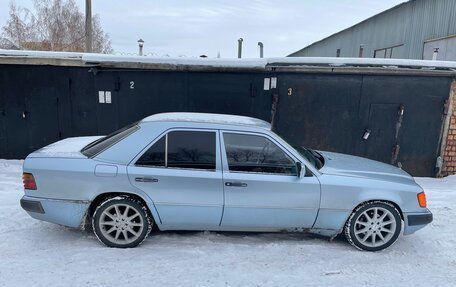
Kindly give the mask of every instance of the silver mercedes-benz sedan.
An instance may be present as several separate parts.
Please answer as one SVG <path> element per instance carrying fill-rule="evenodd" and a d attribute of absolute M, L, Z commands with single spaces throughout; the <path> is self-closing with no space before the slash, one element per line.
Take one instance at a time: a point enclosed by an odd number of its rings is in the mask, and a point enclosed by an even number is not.
<path fill-rule="evenodd" d="M 411 234 L 432 221 L 432 214 L 426 207 L 426 198 L 423 190 L 408 173 L 393 166 L 358 157 L 291 146 L 272 131 L 269 123 L 255 118 L 227 115 L 192 113 L 165 113 L 151 116 L 104 137 L 87 137 L 69 138 L 50 145 L 30 154 L 24 162 L 23 175 L 25 194 L 21 200 L 21 206 L 34 218 L 67 226 L 83 228 L 90 224 L 99 240 L 110 247 L 135 247 L 145 239 L 153 227 L 163 230 L 255 231 L 261 232 L 306 231 L 333 237 L 343 232 L 351 245 L 363 250 L 378 251 L 392 245 L 401 234 Z"/>

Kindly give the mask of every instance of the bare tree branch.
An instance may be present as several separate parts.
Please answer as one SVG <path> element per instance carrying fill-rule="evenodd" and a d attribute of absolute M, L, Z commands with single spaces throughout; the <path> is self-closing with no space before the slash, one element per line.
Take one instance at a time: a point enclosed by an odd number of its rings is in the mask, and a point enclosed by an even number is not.
<path fill-rule="evenodd" d="M 42 50 L 83 52 L 85 39 L 85 19 L 84 15 L 79 9 L 74 0 L 34 0 L 35 14 L 25 8 L 17 6 L 11 1 L 8 21 L 2 28 L 2 35 L 23 49 L 30 50 Z M 112 53 L 111 42 L 108 34 L 103 31 L 99 15 L 94 15 L 92 20 L 93 30 L 93 51 L 100 53 Z"/>

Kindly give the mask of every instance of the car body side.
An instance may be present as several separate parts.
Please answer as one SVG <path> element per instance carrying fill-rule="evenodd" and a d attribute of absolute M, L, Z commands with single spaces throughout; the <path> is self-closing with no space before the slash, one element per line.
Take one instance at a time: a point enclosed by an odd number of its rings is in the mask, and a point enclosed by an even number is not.
<path fill-rule="evenodd" d="M 274 133 L 263 127 L 205 123 L 156 121 L 158 122 L 139 122 L 139 129 L 92 158 L 78 156 L 78 151 L 74 151 L 74 155 L 55 156 L 38 151 L 28 156 L 24 163 L 24 171 L 34 174 L 38 186 L 38 190 L 25 190 L 24 200 L 30 202 L 40 202 L 45 213 L 27 210 L 29 214 L 34 218 L 72 227 L 83 227 L 93 208 L 92 204 L 101 196 L 108 194 L 129 194 L 140 198 L 146 203 L 160 230 L 196 230 L 259 231 L 306 230 L 328 236 L 335 236 L 341 232 L 349 216 L 356 207 L 368 201 L 380 200 L 390 202 L 398 208 L 404 221 L 404 234 L 410 234 L 426 225 L 408 225 L 408 215 L 429 214 L 428 209 L 418 206 L 417 195 L 423 189 L 409 176 L 391 176 L 379 174 L 375 176 L 360 176 L 327 170 L 323 167 L 320 171 L 316 169 L 282 139 Z M 156 206 L 154 197 L 135 186 L 129 174 L 129 169 L 141 155 L 163 135 L 173 129 L 202 129 L 259 134 L 264 135 L 272 139 L 295 160 L 301 162 L 307 171 L 320 187 L 317 211 L 310 227 L 294 226 L 224 226 L 220 223 L 218 226 L 163 224 Z M 222 149 L 218 145 L 217 172 L 222 173 L 228 172 L 226 162 L 222 162 Z M 87 138 L 87 144 L 96 138 Z M 304 187 L 302 193 L 307 192 Z"/>

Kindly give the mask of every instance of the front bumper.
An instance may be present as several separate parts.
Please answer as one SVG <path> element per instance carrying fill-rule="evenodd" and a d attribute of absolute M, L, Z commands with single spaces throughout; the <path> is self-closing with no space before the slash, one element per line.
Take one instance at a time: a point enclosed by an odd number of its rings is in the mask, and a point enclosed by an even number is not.
<path fill-rule="evenodd" d="M 426 208 L 425 212 L 415 213 L 404 213 L 404 235 L 406 235 L 411 234 L 424 227 L 433 221 L 433 214 L 427 209 Z"/>
<path fill-rule="evenodd" d="M 90 204 L 90 201 L 70 200 L 66 200 L 42 198 L 26 196 L 23 196 L 20 202 L 21 206 L 32 218 L 75 228 L 82 226 L 85 220 L 86 211 L 87 211 Z"/>

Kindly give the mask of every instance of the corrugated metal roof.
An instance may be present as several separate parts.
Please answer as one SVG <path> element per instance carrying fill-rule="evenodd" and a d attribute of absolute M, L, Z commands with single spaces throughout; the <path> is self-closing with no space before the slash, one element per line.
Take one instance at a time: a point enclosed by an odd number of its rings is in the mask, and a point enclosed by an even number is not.
<path fill-rule="evenodd" d="M 373 57 L 375 50 L 401 45 L 403 45 L 400 49 L 396 49 L 393 57 L 398 58 L 422 59 L 423 53 L 424 42 L 431 39 L 452 35 L 456 35 L 456 0 L 413 0 L 401 4 L 365 20 L 351 27 L 312 44 L 290 55 L 291 56 L 335 56 L 337 48 L 341 50 L 341 56 L 346 57 L 354 57 L 358 56 L 359 48 L 362 43 L 364 46 L 364 57 Z"/>

